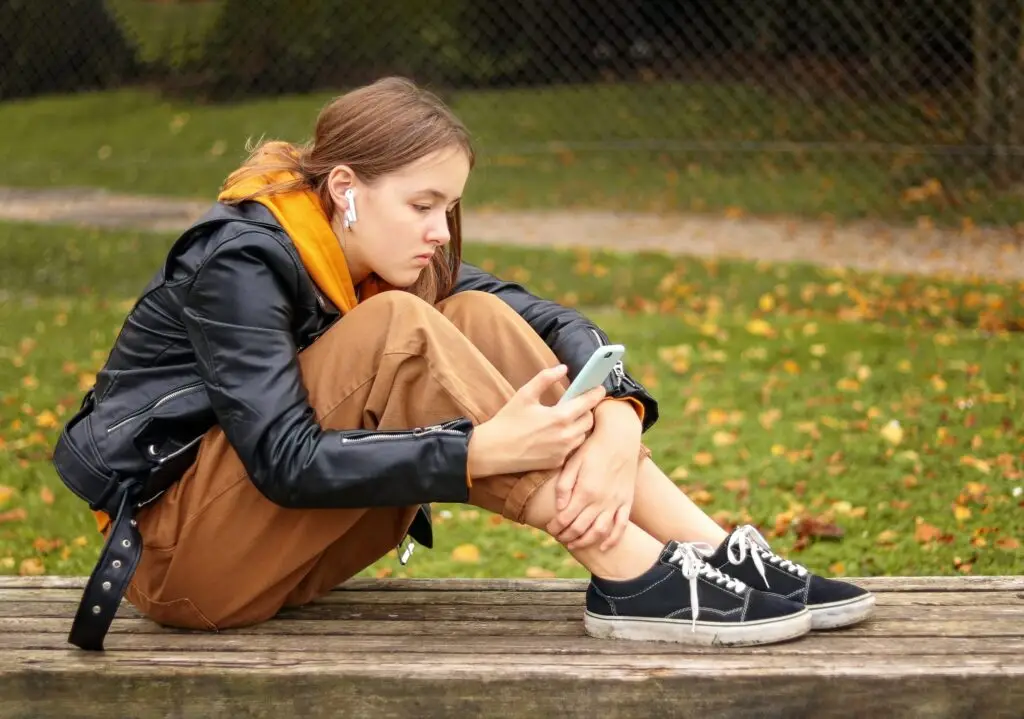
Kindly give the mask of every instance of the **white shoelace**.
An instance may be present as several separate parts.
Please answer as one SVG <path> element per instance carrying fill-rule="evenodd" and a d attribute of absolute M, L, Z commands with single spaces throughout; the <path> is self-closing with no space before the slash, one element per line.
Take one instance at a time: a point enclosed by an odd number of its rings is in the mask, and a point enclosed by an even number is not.
<path fill-rule="evenodd" d="M 734 592 L 741 593 L 746 590 L 746 585 L 742 582 L 721 572 L 703 561 L 700 555 L 705 549 L 713 551 L 709 544 L 703 543 L 679 543 L 668 561 L 680 567 L 683 575 L 689 580 L 692 621 L 690 631 L 695 631 L 699 610 L 697 578 L 702 576 Z"/>
<path fill-rule="evenodd" d="M 750 525 L 744 525 L 734 532 L 729 541 L 726 550 L 728 560 L 731 564 L 739 565 L 744 562 L 749 552 L 755 566 L 766 585 L 770 587 L 764 569 L 763 558 L 767 559 L 770 563 L 802 578 L 808 574 L 808 570 L 803 566 L 781 557 L 772 552 L 768 543 L 756 528 Z"/>

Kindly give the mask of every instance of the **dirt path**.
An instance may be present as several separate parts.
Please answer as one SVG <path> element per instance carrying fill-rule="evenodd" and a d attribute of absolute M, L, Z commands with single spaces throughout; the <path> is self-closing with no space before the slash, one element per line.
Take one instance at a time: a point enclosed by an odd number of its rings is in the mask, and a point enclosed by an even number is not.
<path fill-rule="evenodd" d="M 684 255 L 730 257 L 779 261 L 803 261 L 822 265 L 891 272 L 1014 280 L 1024 280 L 1024 210 L 1017 229 L 978 229 L 968 232 L 927 228 L 896 228 L 871 222 L 837 226 L 817 221 L 743 218 L 731 219 L 718 216 L 633 214 L 596 211 L 563 210 L 559 211 L 497 211 L 467 212 L 464 219 L 466 235 L 472 241 L 558 247 L 583 246 L 610 248 L 622 251 L 655 250 Z M 35 190 L 0 187 L 0 219 L 172 232 L 181 229 L 205 211 L 210 203 L 166 198 L 122 195 L 91 189 L 55 189 Z"/>

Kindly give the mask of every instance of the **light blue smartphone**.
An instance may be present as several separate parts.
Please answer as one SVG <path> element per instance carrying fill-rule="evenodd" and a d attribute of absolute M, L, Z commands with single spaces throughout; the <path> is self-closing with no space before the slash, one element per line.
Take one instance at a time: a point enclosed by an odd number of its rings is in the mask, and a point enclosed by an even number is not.
<path fill-rule="evenodd" d="M 564 403 L 601 385 L 605 379 L 625 354 L 625 347 L 619 343 L 612 345 L 602 345 L 596 349 L 560 399 L 558 405 Z"/>

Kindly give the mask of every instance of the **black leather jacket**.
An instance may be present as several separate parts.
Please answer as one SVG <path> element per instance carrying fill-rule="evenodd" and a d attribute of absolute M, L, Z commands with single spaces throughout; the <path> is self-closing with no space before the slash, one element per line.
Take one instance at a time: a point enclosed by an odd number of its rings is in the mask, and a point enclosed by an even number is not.
<path fill-rule="evenodd" d="M 106 362 L 78 413 L 68 421 L 55 447 L 54 464 L 65 484 L 94 508 L 114 512 L 117 485 L 132 476 L 146 485 L 141 499 L 151 501 L 177 479 L 194 458 L 202 435 L 215 424 L 222 426 L 256 487 L 271 501 L 290 508 L 405 506 L 467 501 L 466 463 L 472 426 L 467 418 L 454 417 L 442 426 L 387 433 L 387 441 L 350 442 L 379 433 L 367 430 L 323 431 L 317 423 L 298 372 L 296 353 L 310 344 L 340 317 L 312 282 L 288 236 L 267 208 L 252 202 L 235 207 L 218 203 L 179 238 L 129 314 Z M 609 338 L 579 312 L 536 297 L 519 285 L 502 280 L 464 263 L 454 291 L 479 290 L 498 295 L 524 317 L 575 375 L 597 345 Z M 623 370 L 605 384 L 610 396 L 633 396 L 645 406 L 645 431 L 658 419 L 657 402 Z M 338 372 L 344 372 L 344 357 L 338 357 Z"/>

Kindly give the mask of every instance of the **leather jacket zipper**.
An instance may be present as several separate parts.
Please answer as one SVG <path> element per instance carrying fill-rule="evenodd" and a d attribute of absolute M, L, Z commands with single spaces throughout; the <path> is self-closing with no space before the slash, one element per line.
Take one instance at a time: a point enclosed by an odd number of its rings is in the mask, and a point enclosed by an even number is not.
<path fill-rule="evenodd" d="M 381 431 L 365 437 L 343 437 L 341 443 L 345 444 L 406 439 L 411 436 L 418 437 L 430 434 L 440 434 L 460 436 L 465 436 L 463 432 L 447 428 L 462 421 L 457 419 L 442 424 L 419 428 L 408 431 Z"/>
<path fill-rule="evenodd" d="M 203 386 L 203 382 L 201 381 L 184 386 L 164 395 L 151 404 L 123 418 L 107 428 L 107 432 L 110 433 L 130 422 L 140 417 L 146 413 L 155 410 L 163 404 L 177 397 L 191 392 Z"/>

